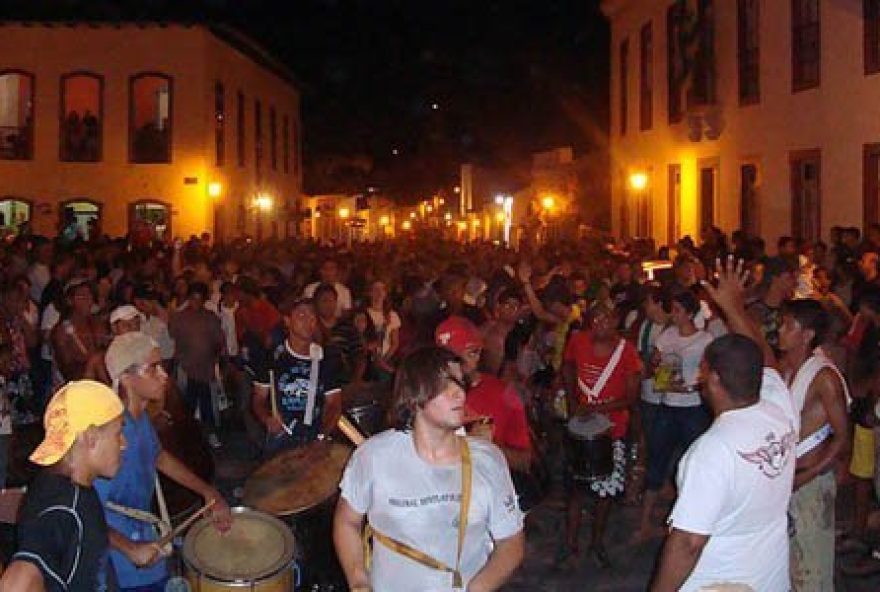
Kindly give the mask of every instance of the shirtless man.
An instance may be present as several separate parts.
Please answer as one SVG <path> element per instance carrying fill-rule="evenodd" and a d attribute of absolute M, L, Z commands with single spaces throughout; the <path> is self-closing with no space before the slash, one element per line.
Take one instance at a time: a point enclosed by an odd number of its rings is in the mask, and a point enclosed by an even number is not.
<path fill-rule="evenodd" d="M 506 338 L 518 319 L 522 303 L 520 294 L 516 290 L 507 288 L 501 291 L 495 306 L 495 315 L 493 319 L 484 324 L 481 328 L 484 346 L 482 360 L 483 369 L 496 377 L 501 370 L 504 359 Z"/>
<path fill-rule="evenodd" d="M 778 369 L 786 379 L 792 395 L 791 399 L 780 403 L 793 406 L 794 419 L 799 422 L 799 440 L 796 450 L 797 464 L 789 510 L 795 535 L 790 539 L 790 567 L 792 590 L 818 592 L 833 590 L 834 560 L 834 509 L 836 485 L 833 469 L 835 461 L 847 450 L 849 432 L 846 413 L 846 386 L 838 370 L 819 347 L 827 334 L 829 319 L 821 304 L 814 300 L 789 301 L 782 307 L 778 346 L 785 353 L 777 357 L 765 334 L 744 312 L 742 294 L 746 276 L 741 263 L 735 268 L 731 257 L 723 267 L 719 264 L 719 271 L 725 281 L 737 275 L 741 290 L 722 294 L 706 284 L 707 289 L 725 313 L 730 330 L 753 338 L 764 349 L 765 365 Z"/>
<path fill-rule="evenodd" d="M 800 410 L 800 434 L 796 452 L 797 459 L 794 489 L 789 509 L 794 533 L 790 543 L 790 565 L 793 590 L 819 592 L 833 589 L 834 570 L 835 512 L 836 482 L 834 471 L 836 461 L 844 454 L 849 444 L 846 385 L 838 369 L 820 348 L 830 326 L 830 316 L 817 300 L 804 299 L 787 302 L 782 309 L 782 322 L 779 333 L 779 345 L 782 352 L 781 367 L 792 394 L 796 411 Z"/>

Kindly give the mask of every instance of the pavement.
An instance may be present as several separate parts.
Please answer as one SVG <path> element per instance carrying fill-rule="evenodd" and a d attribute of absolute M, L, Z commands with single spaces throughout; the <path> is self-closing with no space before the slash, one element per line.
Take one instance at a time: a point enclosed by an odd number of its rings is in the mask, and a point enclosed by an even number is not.
<path fill-rule="evenodd" d="M 595 592 L 631 592 L 647 590 L 663 541 L 658 538 L 636 546 L 629 542 L 639 520 L 640 508 L 616 504 L 610 517 L 605 543 L 612 566 L 606 569 L 599 568 L 586 554 L 589 539 L 591 507 L 585 508 L 580 535 L 580 556 L 568 560 L 561 566 L 555 562 L 565 528 L 564 498 L 560 480 L 556 480 L 548 497 L 530 513 L 527 525 L 527 548 L 524 563 L 503 590 L 510 592 L 542 591 L 557 592 L 589 590 Z M 224 446 L 215 452 L 218 486 L 232 504 L 239 503 L 243 482 L 260 464 L 247 444 L 243 433 L 234 430 L 223 435 Z M 839 556 L 835 589 L 839 592 L 875 592 L 880 589 L 880 574 L 869 577 L 847 577 L 840 573 L 840 563 L 853 563 L 859 556 Z M 838 492 L 838 526 L 843 527 L 851 519 L 851 491 L 845 486 Z M 662 524 L 672 502 L 658 503 L 655 517 L 656 524 Z M 299 541 L 307 545 L 328 544 L 329 532 L 311 534 L 321 540 Z M 342 585 L 308 588 L 312 590 L 343 590 Z"/>

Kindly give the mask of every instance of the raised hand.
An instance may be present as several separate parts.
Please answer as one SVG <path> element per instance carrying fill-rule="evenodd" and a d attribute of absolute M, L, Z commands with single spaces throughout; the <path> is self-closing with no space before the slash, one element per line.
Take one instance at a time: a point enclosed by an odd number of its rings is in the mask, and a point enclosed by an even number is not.
<path fill-rule="evenodd" d="M 741 311 L 744 307 L 744 298 L 745 286 L 750 272 L 744 268 L 743 260 L 735 261 L 733 255 L 729 255 L 723 263 L 721 259 L 716 259 L 716 271 L 719 285 L 715 286 L 705 279 L 702 283 L 707 293 L 718 305 L 724 311 L 729 314 L 733 311 Z"/>

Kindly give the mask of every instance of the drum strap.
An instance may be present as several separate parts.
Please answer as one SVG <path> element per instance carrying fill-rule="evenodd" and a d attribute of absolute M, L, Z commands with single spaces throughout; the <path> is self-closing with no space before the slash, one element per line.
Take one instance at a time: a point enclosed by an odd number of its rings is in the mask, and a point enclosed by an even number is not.
<path fill-rule="evenodd" d="M 459 589 L 463 587 L 463 580 L 459 571 L 468 518 L 472 487 L 472 463 L 467 438 L 461 437 L 462 479 L 462 489 L 460 505 L 460 513 L 458 529 L 458 543 L 456 565 L 454 569 L 440 561 L 404 543 L 398 541 L 375 530 L 367 523 L 364 533 L 364 552 L 366 569 L 369 571 L 371 563 L 371 557 L 370 538 L 374 539 L 390 549 L 416 562 L 433 569 L 453 574 L 453 587 Z"/>
<path fill-rule="evenodd" d="M 596 401 L 616 368 L 622 356 L 625 343 L 624 339 L 620 339 L 615 349 L 592 388 L 587 386 L 579 376 L 577 380 L 580 389 L 590 402 Z"/>
<path fill-rule="evenodd" d="M 320 363 L 323 358 L 323 350 L 320 345 L 312 343 L 310 346 L 310 354 L 311 364 L 306 405 L 303 422 L 307 426 L 311 426 L 313 422 L 314 414 L 320 370 Z"/>

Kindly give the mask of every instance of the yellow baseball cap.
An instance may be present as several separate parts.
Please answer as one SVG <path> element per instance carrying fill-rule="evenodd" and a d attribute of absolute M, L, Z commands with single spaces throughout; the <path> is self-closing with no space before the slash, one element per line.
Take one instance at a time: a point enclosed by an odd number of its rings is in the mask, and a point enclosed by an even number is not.
<path fill-rule="evenodd" d="M 47 407 L 44 417 L 45 436 L 42 442 L 30 456 L 30 460 L 38 465 L 48 466 L 56 463 L 63 458 L 73 445 L 78 434 L 82 433 L 92 426 L 102 426 L 120 416 L 124 410 L 124 406 L 116 393 L 104 384 L 90 380 L 70 381 L 54 394 Z"/>

